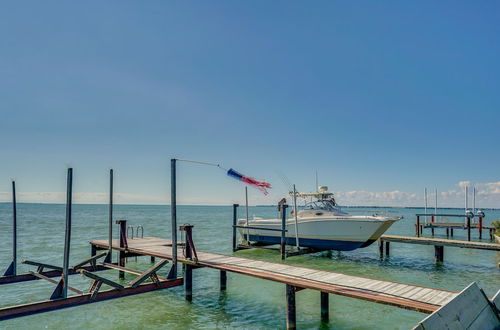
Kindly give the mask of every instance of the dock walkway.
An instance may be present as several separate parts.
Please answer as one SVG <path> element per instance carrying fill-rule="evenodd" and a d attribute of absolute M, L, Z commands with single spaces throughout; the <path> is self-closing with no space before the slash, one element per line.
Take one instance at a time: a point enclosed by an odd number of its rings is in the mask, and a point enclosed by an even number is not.
<path fill-rule="evenodd" d="M 327 293 L 361 299 L 425 313 L 432 313 L 455 297 L 458 293 L 450 291 L 400 283 L 355 276 L 284 264 L 257 260 L 248 258 L 198 251 L 197 254 L 198 258 L 196 266 L 202 266 L 241 274 L 282 283 L 299 288 L 312 289 Z M 172 259 L 172 249 L 170 240 L 152 237 L 128 239 L 128 248 L 125 252 L 130 256 L 137 255 L 156 257 L 164 259 Z M 108 249 L 108 240 L 95 240 L 90 243 L 95 249 Z M 192 264 L 192 262 L 183 257 L 183 249 L 178 247 L 178 262 Z M 112 245 L 114 250 L 125 251 L 119 247 L 119 241 L 115 240 Z"/>

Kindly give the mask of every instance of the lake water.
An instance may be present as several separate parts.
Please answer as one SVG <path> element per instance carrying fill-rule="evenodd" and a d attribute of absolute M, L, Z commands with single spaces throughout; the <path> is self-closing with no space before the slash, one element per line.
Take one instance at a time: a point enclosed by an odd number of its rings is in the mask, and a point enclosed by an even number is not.
<path fill-rule="evenodd" d="M 193 303 L 185 302 L 182 287 L 153 292 L 0 322 L 0 329 L 144 329 L 239 328 L 256 329 L 285 327 L 285 290 L 283 284 L 228 273 L 228 289 L 224 294 L 219 291 L 219 272 L 212 269 L 196 269 L 194 273 Z M 459 291 L 475 280 L 490 297 L 500 288 L 499 252 L 445 247 L 445 262 L 441 265 L 433 265 L 434 250 L 432 246 L 391 243 L 391 257 L 379 260 L 377 245 L 350 252 L 326 252 L 288 258 L 285 263 L 318 269 Z M 427 315 L 402 309 L 340 296 L 330 295 L 330 324 L 320 323 L 320 292 L 304 290 L 297 293 L 297 324 L 299 328 L 321 329 L 409 329 Z M 18 204 L 18 260 L 27 259 L 61 265 L 63 252 L 65 205 Z M 178 211 L 178 224 L 189 223 L 194 224 L 194 240 L 198 250 L 231 254 L 231 232 L 232 208 L 220 206 L 179 206 Z M 90 253 L 89 240 L 107 238 L 107 205 L 74 205 L 71 252 L 71 263 L 75 263 L 88 257 Z M 116 205 L 114 211 L 116 219 L 126 219 L 130 225 L 145 227 L 145 236 L 170 237 L 170 208 L 165 206 Z M 47 299 L 55 286 L 45 281 L 33 281 L 0 286 L 0 307 Z M 11 204 L 0 203 L 0 272 L 4 272 L 11 259 Z M 405 217 L 391 227 L 388 233 L 414 236 L 415 213 L 422 213 L 421 209 L 391 209 L 385 210 Z M 236 255 L 281 263 L 278 252 L 258 250 L 236 252 Z M 276 210 L 271 207 L 250 207 L 250 215 L 276 218 Z M 150 265 L 148 257 L 129 259 L 127 267 L 146 270 Z M 70 277 L 70 285 L 86 291 L 90 281 L 78 275 Z M 486 214 L 485 226 L 500 217 L 500 210 L 488 210 Z M 99 273 L 114 280 L 119 280 L 116 270 Z M 466 239 L 466 230 L 455 230 L 455 239 Z M 18 273 L 34 269 L 20 264 Z M 459 213 L 459 210 L 439 210 L 444 213 Z M 125 282 L 133 279 L 135 275 L 126 275 Z M 435 233 L 444 238 L 444 229 Z M 482 236 L 488 238 L 489 234 L 485 231 Z M 114 226 L 115 238 L 118 227 Z M 477 237 L 475 230 L 471 236 Z M 167 267 L 161 275 L 166 275 Z"/>

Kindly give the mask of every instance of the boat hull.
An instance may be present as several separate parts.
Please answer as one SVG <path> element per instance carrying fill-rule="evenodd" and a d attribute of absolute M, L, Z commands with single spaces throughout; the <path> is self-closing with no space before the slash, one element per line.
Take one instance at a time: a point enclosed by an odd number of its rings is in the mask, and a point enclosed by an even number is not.
<path fill-rule="evenodd" d="M 349 251 L 370 245 L 381 235 L 386 231 L 395 220 L 383 220 L 375 218 L 359 217 L 354 220 L 352 218 L 339 217 L 335 218 L 320 218 L 298 219 L 299 246 L 303 247 L 307 247 L 320 250 L 332 250 Z M 277 231 L 263 230 L 265 229 L 281 229 L 281 221 L 277 219 L 258 219 L 249 221 L 247 226 L 262 228 L 262 229 L 248 228 L 239 228 L 239 232 L 246 240 L 257 243 L 266 244 L 279 244 L 281 241 L 281 232 Z M 293 219 L 287 221 L 286 226 L 287 231 L 285 237 L 285 243 L 288 245 L 296 245 L 295 222 Z M 241 226 L 246 226 L 246 220 L 240 219 L 237 224 Z"/>

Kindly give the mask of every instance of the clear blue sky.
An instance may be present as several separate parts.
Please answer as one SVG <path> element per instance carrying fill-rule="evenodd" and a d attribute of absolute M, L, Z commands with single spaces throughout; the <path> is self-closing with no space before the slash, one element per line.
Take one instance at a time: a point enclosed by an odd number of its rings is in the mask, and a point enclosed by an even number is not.
<path fill-rule="evenodd" d="M 218 162 L 252 176 L 269 180 L 275 187 L 271 196 L 266 200 L 252 190 L 254 201 L 273 203 L 285 189 L 278 173 L 283 173 L 302 190 L 313 190 L 316 169 L 322 182 L 336 191 L 402 192 L 421 195 L 424 187 L 438 187 L 440 191 L 459 190 L 457 183 L 466 179 L 487 189 L 489 206 L 500 206 L 499 150 L 500 134 L 500 3 L 496 1 L 314 1 L 95 1 L 77 2 L 45 1 L 3 1 L 0 5 L 0 193 L 9 191 L 10 178 L 15 178 L 23 192 L 63 192 L 66 165 L 75 167 L 75 191 L 81 193 L 106 192 L 107 168 L 114 167 L 117 173 L 117 191 L 141 202 L 169 200 L 169 160 L 172 156 Z M 241 200 L 243 186 L 216 169 L 184 165 L 178 170 L 181 202 L 229 204 Z M 380 204 L 417 204 L 405 200 Z"/>

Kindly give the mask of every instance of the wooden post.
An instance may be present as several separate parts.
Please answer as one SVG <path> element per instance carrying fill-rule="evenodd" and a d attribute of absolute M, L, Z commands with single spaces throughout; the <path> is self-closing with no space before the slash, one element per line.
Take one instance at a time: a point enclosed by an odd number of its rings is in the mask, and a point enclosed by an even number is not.
<path fill-rule="evenodd" d="M 329 294 L 325 292 L 320 292 L 321 296 L 321 322 L 328 323 L 329 321 Z"/>
<path fill-rule="evenodd" d="M 11 263 L 3 275 L 4 276 L 15 276 L 17 273 L 17 211 L 16 192 L 15 181 L 12 181 L 12 190 L 13 224 L 13 240 L 12 242 L 13 246 L 12 257 L 12 261 Z"/>
<path fill-rule="evenodd" d="M 467 233 L 468 241 L 472 240 L 471 239 L 471 218 L 469 217 L 467 217 Z"/>
<path fill-rule="evenodd" d="M 483 230 L 482 226 L 483 228 L 482 220 L 483 220 L 482 216 L 479 216 L 478 224 L 479 238 L 480 239 L 482 239 L 482 228 Z"/>
<path fill-rule="evenodd" d="M 282 218 L 281 229 L 281 237 L 280 244 L 281 260 L 285 259 L 286 255 L 286 214 L 286 210 L 288 206 L 289 205 L 284 204 L 282 206 L 281 204 L 282 215 L 281 213 Z"/>
<path fill-rule="evenodd" d="M 379 238 L 378 240 L 379 254 L 380 258 L 382 259 L 384 255 L 384 244 L 383 240 Z"/>
<path fill-rule="evenodd" d="M 128 246 L 126 238 L 126 225 L 127 221 L 125 220 L 117 220 L 116 223 L 120 225 L 119 236 L 120 234 L 119 245 L 120 249 L 124 249 L 128 248 Z M 119 266 L 124 267 L 125 265 L 125 251 L 120 250 L 118 258 L 119 258 L 118 263 Z M 119 279 L 124 279 L 124 273 L 123 271 L 119 271 Z"/>
<path fill-rule="evenodd" d="M 155 257 L 153 256 L 150 257 L 150 262 L 153 263 L 155 263 Z"/>
<path fill-rule="evenodd" d="M 168 279 L 173 279 L 177 277 L 177 228 L 176 205 L 176 159 L 171 159 L 171 228 L 172 234 L 171 232 L 172 238 L 172 267 L 168 275 Z"/>
<path fill-rule="evenodd" d="M 63 284 L 61 298 L 67 298 L 68 284 L 68 277 L 70 249 L 71 238 L 72 216 L 72 192 L 73 172 L 73 168 L 68 168 L 67 175 L 67 190 L 66 213 L 66 217 L 65 240 L 64 250 L 63 271 L 62 276 Z"/>
<path fill-rule="evenodd" d="M 237 251 L 237 246 L 236 227 L 235 227 L 237 224 L 237 209 L 239 206 L 239 204 L 233 204 L 233 216 L 232 239 L 232 246 L 233 252 Z"/>
<path fill-rule="evenodd" d="M 444 246 L 434 246 L 435 250 L 435 263 L 443 262 L 444 258 Z"/>
<path fill-rule="evenodd" d="M 296 312 L 295 297 L 295 293 L 296 291 L 294 286 L 292 285 L 287 284 L 286 287 L 286 328 L 289 329 L 296 329 Z"/>
<path fill-rule="evenodd" d="M 420 237 L 420 218 L 417 214 L 416 219 L 416 236 L 419 237 Z"/>
<path fill-rule="evenodd" d="M 223 270 L 221 270 L 220 273 L 220 289 L 221 291 L 225 291 L 227 287 L 227 272 Z"/>
<path fill-rule="evenodd" d="M 452 228 L 450 228 L 450 234 L 452 238 L 454 235 L 454 229 Z"/>
<path fill-rule="evenodd" d="M 185 292 L 185 299 L 190 302 L 192 301 L 192 266 L 189 264 L 185 264 L 184 270 Z M 182 226 L 181 230 L 185 230 L 186 232 L 186 239 L 185 258 L 188 260 L 192 260 L 193 258 L 192 248 L 190 244 L 191 240 L 188 239 L 188 236 L 190 233 L 191 228 L 192 230 L 192 226 Z"/>
<path fill-rule="evenodd" d="M 109 176 L 110 176 L 109 187 L 109 200 L 108 221 L 108 244 L 109 248 L 108 250 L 108 254 L 105 259 L 105 262 L 110 263 L 112 262 L 112 245 L 113 233 L 112 235 L 113 229 L 112 230 L 113 224 L 113 169 L 110 169 Z"/>
<path fill-rule="evenodd" d="M 386 243 L 385 246 L 386 244 L 385 248 L 386 252 L 385 250 L 385 255 L 388 256 L 390 255 L 390 242 L 388 241 L 384 242 Z"/>
<path fill-rule="evenodd" d="M 449 237 L 449 227 L 446 227 L 446 236 Z"/>

